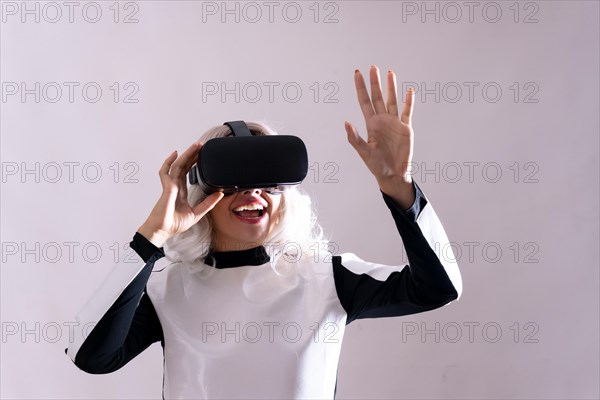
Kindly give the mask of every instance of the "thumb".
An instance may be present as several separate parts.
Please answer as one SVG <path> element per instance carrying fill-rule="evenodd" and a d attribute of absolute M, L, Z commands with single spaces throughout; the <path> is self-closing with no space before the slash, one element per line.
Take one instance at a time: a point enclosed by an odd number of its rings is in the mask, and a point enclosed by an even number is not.
<path fill-rule="evenodd" d="M 358 153 L 360 157 L 364 159 L 364 156 L 366 152 L 367 143 L 364 140 L 358 133 L 356 129 L 349 121 L 345 121 L 345 127 L 347 134 L 348 141 L 354 148 Z"/>
<path fill-rule="evenodd" d="M 207 197 L 200 203 L 193 208 L 193 212 L 195 216 L 196 222 L 197 222 L 205 215 L 214 208 L 214 207 L 225 195 L 221 192 L 215 192 Z"/>

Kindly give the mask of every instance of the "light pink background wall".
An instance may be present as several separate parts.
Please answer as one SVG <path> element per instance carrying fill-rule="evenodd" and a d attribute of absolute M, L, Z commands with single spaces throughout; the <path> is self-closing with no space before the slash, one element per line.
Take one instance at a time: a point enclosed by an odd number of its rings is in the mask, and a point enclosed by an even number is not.
<path fill-rule="evenodd" d="M 117 373 L 98 377 L 81 373 L 63 353 L 75 313 L 113 266 L 116 249 L 126 245 L 149 212 L 161 190 L 156 171 L 171 150 L 183 150 L 208 128 L 231 119 L 265 120 L 282 133 L 299 135 L 307 144 L 312 166 L 304 186 L 315 198 L 321 220 L 341 252 L 351 251 L 370 261 L 401 265 L 406 262 L 397 233 L 372 177 L 346 141 L 343 120 L 353 121 L 364 135 L 364 123 L 355 96 L 352 71 L 359 67 L 365 74 L 372 63 L 395 70 L 400 82 L 417 82 L 419 89 L 414 112 L 416 180 L 433 204 L 455 246 L 464 281 L 464 295 L 458 303 L 428 313 L 400 318 L 358 321 L 348 326 L 339 367 L 338 398 L 496 398 L 599 398 L 599 349 L 598 200 L 599 7 L 596 1 L 472 2 L 429 2 L 375 1 L 226 3 L 235 12 L 224 15 L 222 2 L 166 1 L 43 3 L 2 2 L 1 53 L 2 260 L 1 275 L 1 394 L 3 398 L 161 398 L 162 354 L 158 343 Z M 232 91 L 221 100 L 221 83 Z M 102 96 L 92 103 L 100 86 Z"/>

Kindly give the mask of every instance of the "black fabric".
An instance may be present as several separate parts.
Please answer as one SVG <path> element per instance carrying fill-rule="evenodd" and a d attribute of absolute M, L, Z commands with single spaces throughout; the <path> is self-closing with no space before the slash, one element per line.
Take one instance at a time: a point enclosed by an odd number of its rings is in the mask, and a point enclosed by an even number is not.
<path fill-rule="evenodd" d="M 457 298 L 458 294 L 438 258 L 427 242 L 416 222 L 419 215 L 427 202 L 420 188 L 413 182 L 415 190 L 415 201 L 409 209 L 401 210 L 391 197 L 382 192 L 384 200 L 391 212 L 406 249 L 409 264 L 400 271 L 392 272 L 385 281 L 379 281 L 366 274 L 357 274 L 344 267 L 341 262 L 341 256 L 333 256 L 332 261 L 337 294 L 343 307 L 348 314 L 346 325 L 357 319 L 399 316 L 417 313 L 438 308 Z"/>
<path fill-rule="evenodd" d="M 146 284 L 150 276 L 154 262 L 165 255 L 160 250 L 150 257 L 142 270 L 125 289 L 115 302 L 92 330 L 77 353 L 74 361 L 76 366 L 89 373 L 97 374 L 113 372 L 126 364 L 153 343 L 159 341 L 163 342 L 163 332 L 156 312 L 148 296 L 144 293 Z"/>
<path fill-rule="evenodd" d="M 264 246 L 258 246 L 246 250 L 219 252 L 211 251 L 205 256 L 204 261 L 207 265 L 211 265 L 218 269 L 221 268 L 230 268 L 249 265 L 262 265 L 270 261 L 270 257 L 267 252 Z M 163 248 L 159 249 L 138 232 L 135 233 L 133 241 L 129 244 L 142 258 L 145 262 L 157 252 L 164 256 Z"/>
<path fill-rule="evenodd" d="M 138 232 L 136 232 L 133 238 L 133 242 L 130 242 L 130 247 L 146 262 L 159 251 L 160 254 L 156 256 L 158 257 L 157 260 L 163 256 L 164 256 L 164 251 L 162 248 L 158 248 L 141 234 Z"/>
<path fill-rule="evenodd" d="M 392 213 L 392 215 L 397 214 L 402 214 L 409 220 L 414 223 L 416 223 L 418 217 L 423 209 L 427 203 L 427 201 L 423 193 L 418 185 L 414 181 L 412 182 L 415 196 L 413 203 L 408 209 L 401 209 L 396 205 L 394 200 L 388 195 L 380 190 L 386 204 Z"/>
<path fill-rule="evenodd" d="M 245 250 L 221 252 L 216 252 L 212 251 L 208 253 L 204 260 L 207 265 L 211 265 L 218 269 L 221 268 L 230 268 L 244 266 L 255 266 L 262 265 L 270 261 L 270 257 L 263 245 L 256 247 Z"/>

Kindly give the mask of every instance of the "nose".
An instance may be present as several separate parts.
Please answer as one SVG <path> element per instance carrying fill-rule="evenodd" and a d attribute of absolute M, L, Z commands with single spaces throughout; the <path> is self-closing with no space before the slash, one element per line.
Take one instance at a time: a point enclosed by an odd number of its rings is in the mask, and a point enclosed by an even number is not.
<path fill-rule="evenodd" d="M 244 194 L 254 194 L 261 195 L 262 191 L 262 189 L 258 188 L 253 188 L 251 189 L 247 189 L 242 192 Z"/>

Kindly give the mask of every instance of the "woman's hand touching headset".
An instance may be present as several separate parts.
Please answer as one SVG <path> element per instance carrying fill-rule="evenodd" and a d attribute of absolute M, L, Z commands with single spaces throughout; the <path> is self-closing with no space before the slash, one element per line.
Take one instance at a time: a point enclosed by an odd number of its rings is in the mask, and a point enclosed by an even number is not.
<path fill-rule="evenodd" d="M 137 231 L 157 247 L 161 247 L 166 240 L 175 234 L 186 231 L 208 213 L 222 198 L 223 194 L 219 192 L 211 194 L 195 207 L 190 206 L 187 199 L 188 194 L 186 180 L 187 174 L 194 163 L 202 146 L 201 142 L 194 142 L 181 156 L 177 157 L 177 151 L 172 152 L 160 168 L 159 173 L 163 191 L 159 199 L 145 222 Z"/>

